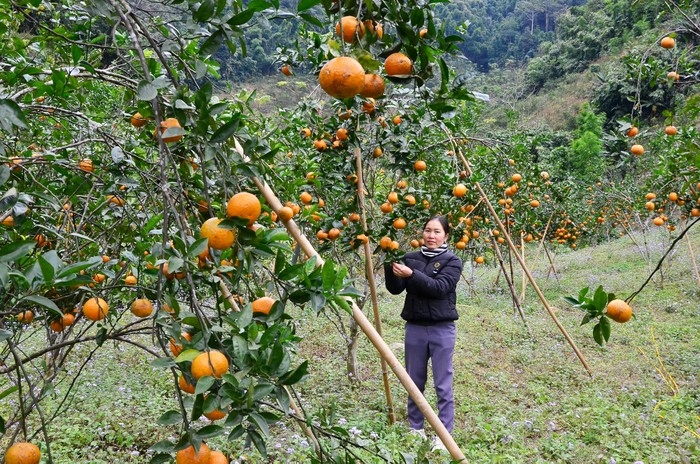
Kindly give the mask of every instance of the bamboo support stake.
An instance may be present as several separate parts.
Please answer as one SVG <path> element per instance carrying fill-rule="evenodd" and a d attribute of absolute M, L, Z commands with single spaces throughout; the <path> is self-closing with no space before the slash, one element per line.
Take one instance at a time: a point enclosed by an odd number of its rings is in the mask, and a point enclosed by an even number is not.
<path fill-rule="evenodd" d="M 490 234 L 492 242 L 499 264 L 504 276 L 510 291 L 513 299 L 513 303 L 516 308 L 530 336 L 532 337 L 532 334 L 526 320 L 520 303 L 516 295 L 516 291 L 512 282 L 505 271 L 505 265 L 503 257 L 497 242 L 495 238 L 492 233 Z"/>
<path fill-rule="evenodd" d="M 313 431 L 305 421 L 305 416 L 303 412 L 294 399 L 288 387 L 285 384 L 284 388 L 289 397 L 290 401 L 290 408 L 292 409 L 294 417 L 296 418 L 306 436 L 312 441 L 315 451 L 320 460 L 322 458 L 322 454 L 320 444 L 316 436 Z"/>
<path fill-rule="evenodd" d="M 370 292 L 373 311 L 374 325 L 379 336 L 382 337 L 382 327 L 378 301 L 376 283 L 374 277 L 374 269 L 370 243 L 368 242 L 363 244 L 365 257 L 365 270 Z M 364 185 L 363 176 L 361 152 L 358 146 L 355 149 L 358 200 L 362 213 L 361 217 L 363 230 L 367 231 L 367 223 L 365 209 L 363 185 Z M 380 357 L 381 370 L 387 405 L 389 422 L 392 426 L 395 422 L 395 415 L 391 390 L 389 380 L 387 364 L 384 358 Z"/>
<path fill-rule="evenodd" d="M 590 376 L 593 375 L 591 370 L 585 358 L 578 348 L 573 340 L 558 319 L 547 299 L 541 291 L 535 280 L 522 259 L 505 226 L 498 216 L 496 212 L 479 182 L 474 182 L 474 186 L 476 187 L 490 214 L 502 232 L 509 248 L 514 254 L 541 302 L 560 331 L 567 341 Z M 460 157 L 468 176 L 472 175 L 471 167 L 460 151 L 458 151 Z"/>
<path fill-rule="evenodd" d="M 389 347 L 354 301 L 348 300 L 351 305 L 353 317 L 371 342 L 392 370 L 425 417 L 454 460 L 458 462 L 467 462 L 465 457 L 452 437 L 428 403 L 423 395 Z M 316 257 L 316 266 L 322 266 L 324 261 L 306 238 L 292 219 L 284 223 L 285 227 L 309 258 Z M 252 177 L 253 181 L 269 205 L 276 213 L 283 206 L 268 184 L 257 177 Z M 238 141 L 234 138 L 236 149 L 244 160 L 248 159 Z"/>
<path fill-rule="evenodd" d="M 527 284 L 526 276 L 524 272 L 522 275 L 521 287 L 520 304 L 524 304 L 525 300 L 525 296 Z M 520 236 L 520 240 L 521 252 L 522 262 L 525 263 L 525 246 L 524 235 L 522 230 Z"/>
<path fill-rule="evenodd" d="M 693 268 L 695 278 L 699 286 L 700 284 L 700 274 L 693 250 L 691 242 L 687 234 L 686 237 L 686 241 L 688 246 L 689 252 L 690 257 Z"/>

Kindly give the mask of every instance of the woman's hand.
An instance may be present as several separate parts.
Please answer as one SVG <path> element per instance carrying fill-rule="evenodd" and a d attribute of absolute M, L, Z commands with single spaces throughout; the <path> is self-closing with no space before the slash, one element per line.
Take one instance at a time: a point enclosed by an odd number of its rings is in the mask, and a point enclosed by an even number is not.
<path fill-rule="evenodd" d="M 409 267 L 401 263 L 395 262 L 392 265 L 392 270 L 394 275 L 398 277 L 406 278 L 410 278 L 413 274 L 413 270 Z"/>

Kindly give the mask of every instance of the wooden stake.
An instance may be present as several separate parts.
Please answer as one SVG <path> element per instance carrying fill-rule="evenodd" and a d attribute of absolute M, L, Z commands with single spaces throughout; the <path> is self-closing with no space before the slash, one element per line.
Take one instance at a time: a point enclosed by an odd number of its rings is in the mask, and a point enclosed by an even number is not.
<path fill-rule="evenodd" d="M 406 390 L 446 448 L 454 460 L 458 462 L 466 462 L 466 458 L 452 437 L 428 403 L 423 395 L 389 347 L 353 300 L 347 299 L 352 309 L 352 316 L 392 370 Z M 283 224 L 309 258 L 316 257 L 316 266 L 322 266 L 324 261 L 302 233 L 294 220 L 291 219 Z M 270 187 L 258 177 L 252 177 L 253 181 L 273 211 L 278 212 L 283 206 Z M 248 159 L 238 141 L 234 138 L 236 149 L 244 160 Z"/>
<path fill-rule="evenodd" d="M 364 243 L 365 263 L 365 271 L 368 282 L 373 310 L 374 326 L 379 336 L 382 337 L 382 327 L 375 279 L 370 242 Z M 367 230 L 367 224 L 364 199 L 362 160 L 360 148 L 356 146 L 355 150 L 358 200 L 361 212 L 361 218 L 364 232 Z M 392 395 L 389 380 L 387 365 L 384 358 L 380 357 L 382 376 L 386 399 L 388 412 L 388 420 L 392 426 L 395 422 L 395 416 Z"/>
<path fill-rule="evenodd" d="M 696 262 L 691 242 L 687 234 L 686 237 L 686 241 L 688 246 L 689 252 L 690 257 L 694 273 L 695 278 L 698 284 L 699 286 L 700 284 L 700 271 L 699 273 L 697 262 Z"/>
<path fill-rule="evenodd" d="M 532 337 L 532 334 L 526 320 L 520 303 L 518 300 L 514 286 L 512 282 L 505 271 L 505 265 L 501 251 L 495 238 L 492 233 L 490 234 L 493 245 L 499 264 L 509 288 L 513 301 L 513 303 L 517 310 L 530 336 Z"/>
<path fill-rule="evenodd" d="M 522 276 L 521 287 L 520 303 L 524 305 L 526 288 L 527 284 L 526 276 L 523 272 Z M 525 263 L 525 246 L 524 235 L 521 230 L 520 240 L 521 252 L 522 262 Z"/>

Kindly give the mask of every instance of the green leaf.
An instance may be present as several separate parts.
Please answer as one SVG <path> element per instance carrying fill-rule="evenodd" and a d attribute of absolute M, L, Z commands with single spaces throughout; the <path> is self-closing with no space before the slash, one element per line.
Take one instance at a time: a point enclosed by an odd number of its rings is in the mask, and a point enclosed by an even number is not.
<path fill-rule="evenodd" d="M 0 417 L 0 433 L 4 434 L 6 432 L 5 427 L 5 421 L 3 417 L 1 415 Z"/>
<path fill-rule="evenodd" d="M 55 274 L 55 268 L 41 255 L 38 260 L 39 265 L 41 269 L 43 278 L 44 278 L 44 282 L 49 283 L 53 281 Z"/>
<path fill-rule="evenodd" d="M 301 0 L 298 4 L 297 8 L 297 12 L 302 12 L 308 10 L 321 3 L 321 0 Z"/>
<path fill-rule="evenodd" d="M 248 435 L 253 442 L 255 446 L 264 458 L 267 457 L 265 440 L 257 431 L 253 429 L 248 429 Z"/>
<path fill-rule="evenodd" d="M 12 133 L 13 126 L 24 129 L 28 128 L 25 116 L 18 104 L 12 100 L 6 99 L 0 99 L 0 124 L 5 131 Z"/>
<path fill-rule="evenodd" d="M 330 291 L 333 287 L 335 280 L 336 273 L 333 261 L 329 260 L 325 261 L 322 270 L 322 283 L 324 291 Z"/>
<path fill-rule="evenodd" d="M 195 432 L 196 436 L 202 439 L 207 439 L 215 437 L 221 435 L 225 429 L 221 426 L 212 424 L 204 427 Z"/>
<path fill-rule="evenodd" d="M 5 184 L 8 179 L 9 179 L 11 174 L 11 170 L 9 166 L 2 164 L 4 165 L 0 165 L 0 185 L 1 185 Z"/>
<path fill-rule="evenodd" d="M 283 385 L 293 385 L 302 381 L 308 376 L 308 361 L 304 361 L 294 370 L 286 374 L 279 378 L 280 383 Z"/>
<path fill-rule="evenodd" d="M 6 193 L 0 199 L 0 212 L 3 212 L 8 209 L 12 207 L 17 203 L 18 199 L 18 193 L 16 187 L 11 187 L 13 188 L 8 189 Z"/>
<path fill-rule="evenodd" d="M 18 390 L 18 387 L 16 386 L 12 386 L 1 392 L 0 393 L 0 399 L 2 399 L 8 396 Z"/>
<path fill-rule="evenodd" d="M 13 334 L 14 333 L 6 329 L 0 329 L 0 342 L 2 342 L 10 338 Z"/>
<path fill-rule="evenodd" d="M 582 288 L 579 292 L 578 299 L 579 302 L 582 302 L 584 299 L 586 294 L 588 293 L 589 289 L 588 287 L 584 287 L 586 288 Z"/>
<path fill-rule="evenodd" d="M 144 101 L 148 101 L 152 100 L 156 98 L 158 94 L 156 87 L 151 83 L 147 81 L 143 80 L 139 82 L 137 89 L 137 99 Z"/>
<path fill-rule="evenodd" d="M 236 26 L 244 24 L 248 22 L 254 16 L 255 11 L 248 9 L 234 16 L 227 21 L 227 24 L 231 26 Z"/>
<path fill-rule="evenodd" d="M 100 256 L 96 256 L 91 258 L 86 261 L 75 263 L 71 265 L 65 267 L 58 273 L 57 278 L 66 277 L 71 275 L 76 274 L 85 269 L 102 264 L 102 260 Z"/>
<path fill-rule="evenodd" d="M 18 260 L 18 259 L 27 255 L 36 247 L 36 241 L 32 240 L 19 240 L 10 243 L 0 248 L 0 262 L 9 262 Z"/>
<path fill-rule="evenodd" d="M 562 298 L 568 303 L 573 306 L 579 306 L 580 303 L 579 300 L 575 299 L 574 297 L 566 296 Z"/>
<path fill-rule="evenodd" d="M 606 306 L 608 301 L 607 294 L 604 290 L 602 286 L 599 286 L 596 290 L 594 294 L 593 302 L 596 309 L 600 312 L 602 312 Z"/>
<path fill-rule="evenodd" d="M 211 55 L 215 53 L 218 49 L 225 38 L 225 34 L 222 29 L 217 29 L 214 33 L 209 36 L 202 44 L 200 50 L 203 55 Z"/>
<path fill-rule="evenodd" d="M 602 331 L 601 323 L 599 322 L 594 326 L 593 331 L 593 337 L 597 344 L 601 346 L 601 347 L 604 346 L 604 341 Z"/>
<path fill-rule="evenodd" d="M 597 316 L 594 316 L 596 315 L 589 312 L 585 314 L 580 324 L 580 325 L 584 325 L 592 320 Z"/>
<path fill-rule="evenodd" d="M 159 453 L 158 453 L 153 455 L 153 456 L 149 462 L 151 464 L 162 464 L 169 463 L 173 460 L 171 454 Z"/>
<path fill-rule="evenodd" d="M 29 301 L 45 308 L 49 310 L 53 315 L 59 316 L 63 315 L 61 311 L 56 305 L 53 301 L 43 296 L 37 295 L 29 295 L 24 297 L 21 301 Z"/>
<path fill-rule="evenodd" d="M 240 124 L 240 119 L 237 117 L 232 119 L 217 129 L 215 133 L 212 136 L 210 140 L 211 143 L 219 143 L 224 142 L 230 138 L 234 134 L 238 128 Z"/>
<path fill-rule="evenodd" d="M 172 358 L 168 357 L 161 357 L 163 358 L 158 358 L 150 362 L 150 366 L 157 368 L 170 368 L 176 365 L 176 363 Z"/>
<path fill-rule="evenodd" d="M 175 363 L 180 363 L 182 362 L 191 361 L 195 358 L 200 354 L 201 354 L 198 350 L 194 349 L 186 349 L 180 353 L 175 360 Z"/>
<path fill-rule="evenodd" d="M 160 425 L 172 425 L 181 423 L 183 419 L 180 411 L 174 410 L 170 410 L 161 415 L 157 422 Z"/>
<path fill-rule="evenodd" d="M 167 440 L 162 440 L 152 445 L 149 449 L 155 452 L 170 453 L 175 450 L 175 445 L 171 442 Z"/>
<path fill-rule="evenodd" d="M 211 376 L 204 376 L 197 380 L 196 385 L 195 394 L 198 395 L 207 392 L 215 382 L 217 380 Z"/>
<path fill-rule="evenodd" d="M 193 257 L 197 256 L 203 252 L 207 249 L 207 239 L 206 238 L 202 239 L 199 239 L 192 244 L 187 253 L 187 257 Z"/>
<path fill-rule="evenodd" d="M 260 415 L 254 412 L 251 412 L 248 417 L 257 427 L 262 433 L 265 436 L 269 435 L 269 429 L 267 421 Z"/>
<path fill-rule="evenodd" d="M 213 0 L 204 0 L 199 3 L 199 6 L 193 16 L 194 19 L 199 22 L 205 22 L 210 19 L 213 15 L 215 10 L 216 5 Z"/>
<path fill-rule="evenodd" d="M 610 321 L 607 316 L 602 316 L 599 323 L 601 327 L 601 334 L 606 343 L 608 341 L 611 333 L 611 326 Z"/>

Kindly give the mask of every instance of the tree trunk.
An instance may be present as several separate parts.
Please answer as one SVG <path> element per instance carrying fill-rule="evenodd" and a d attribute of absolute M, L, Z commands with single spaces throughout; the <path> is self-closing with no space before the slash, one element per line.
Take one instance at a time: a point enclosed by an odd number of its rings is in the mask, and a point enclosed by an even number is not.
<path fill-rule="evenodd" d="M 358 369 L 357 350 L 359 335 L 359 327 L 355 319 L 351 317 L 349 321 L 348 332 L 346 362 L 348 379 L 349 379 L 351 383 L 359 383 Z"/>

